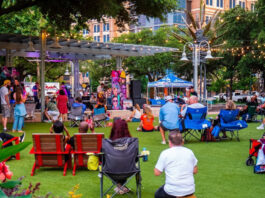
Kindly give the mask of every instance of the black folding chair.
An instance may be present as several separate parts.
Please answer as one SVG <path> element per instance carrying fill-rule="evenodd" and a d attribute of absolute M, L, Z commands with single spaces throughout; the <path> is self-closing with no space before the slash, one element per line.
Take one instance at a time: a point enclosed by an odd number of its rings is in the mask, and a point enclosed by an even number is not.
<path fill-rule="evenodd" d="M 79 124 L 82 120 L 83 122 L 84 117 L 83 119 L 84 115 L 83 114 L 82 106 L 78 106 L 80 107 L 72 107 L 69 115 L 68 118 L 70 121 L 70 127 L 80 126 L 79 125 Z"/>
<path fill-rule="evenodd" d="M 107 139 L 103 139 L 102 144 L 102 168 L 100 171 L 100 197 L 103 198 L 110 191 L 116 186 L 121 185 L 119 188 L 127 188 L 126 186 L 129 182 L 135 175 L 136 179 L 136 192 L 137 198 L 141 198 L 141 185 L 140 166 L 140 162 L 138 152 L 138 147 L 139 143 L 137 138 L 121 138 L 114 141 Z M 104 176 L 112 181 L 112 185 L 104 192 L 104 188 L 103 184 Z M 114 192 L 111 197 L 111 198 L 118 194 Z M 133 195 L 130 193 L 125 193 L 130 197 Z"/>

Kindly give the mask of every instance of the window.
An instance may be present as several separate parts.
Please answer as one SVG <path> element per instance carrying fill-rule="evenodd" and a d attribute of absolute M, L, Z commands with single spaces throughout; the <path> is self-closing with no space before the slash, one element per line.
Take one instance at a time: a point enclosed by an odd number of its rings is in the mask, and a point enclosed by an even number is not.
<path fill-rule="evenodd" d="M 243 2 L 242 5 L 245 10 L 245 2 Z"/>
<path fill-rule="evenodd" d="M 230 0 L 229 3 L 229 8 L 235 8 L 236 0 Z"/>
<path fill-rule="evenodd" d="M 89 33 L 90 32 L 86 29 L 83 29 L 83 35 L 88 35 Z"/>
<path fill-rule="evenodd" d="M 251 11 L 255 11 L 255 7 L 253 2 L 251 5 Z"/>
<path fill-rule="evenodd" d="M 175 14 L 174 12 L 173 19 L 173 23 L 177 23 L 184 24 L 184 22 L 182 18 L 182 17 L 185 18 L 185 14 L 180 12 L 176 12 Z"/>
<path fill-rule="evenodd" d="M 139 26 L 146 26 L 146 22 L 147 20 L 146 16 L 142 15 L 141 14 L 138 20 Z"/>
<path fill-rule="evenodd" d="M 110 38 L 108 33 L 107 35 L 103 35 L 103 41 L 105 42 L 109 42 Z"/>
<path fill-rule="evenodd" d="M 94 41 L 97 41 L 97 37 L 95 35 L 94 37 Z"/>
<path fill-rule="evenodd" d="M 100 42 L 100 36 L 94 36 L 94 41 L 99 42 Z"/>
<path fill-rule="evenodd" d="M 154 18 L 154 24 L 161 24 L 162 23 L 159 18 Z"/>
<path fill-rule="evenodd" d="M 216 7 L 224 8 L 223 7 L 223 0 L 216 0 Z"/>
<path fill-rule="evenodd" d="M 96 25 L 94 25 L 94 32 L 100 32 L 100 25 L 98 24 Z"/>
<path fill-rule="evenodd" d="M 104 32 L 109 31 L 109 23 L 105 24 L 103 24 L 103 30 Z"/>
<path fill-rule="evenodd" d="M 206 5 L 208 5 L 212 6 L 213 4 L 213 0 L 206 0 Z"/>

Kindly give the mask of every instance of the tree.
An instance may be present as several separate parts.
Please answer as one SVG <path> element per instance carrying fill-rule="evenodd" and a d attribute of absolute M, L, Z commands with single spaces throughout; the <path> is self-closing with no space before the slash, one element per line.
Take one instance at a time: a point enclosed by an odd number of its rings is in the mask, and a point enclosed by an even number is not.
<path fill-rule="evenodd" d="M 162 19 L 164 15 L 170 12 L 176 8 L 176 0 L 165 0 L 161 1 L 147 0 L 102 0 L 63 0 L 49 1 L 48 4 L 46 0 L 0 0 L 0 16 L 5 15 L 12 12 L 17 12 L 29 8 L 34 7 L 38 8 L 45 18 L 49 20 L 49 22 L 61 29 L 69 30 L 72 24 L 74 23 L 81 26 L 86 26 L 86 21 L 93 19 L 101 20 L 104 16 L 108 17 L 112 17 L 116 19 L 118 25 L 122 26 L 126 23 L 128 24 L 136 21 L 136 16 L 142 14 L 148 17 L 157 17 Z"/>

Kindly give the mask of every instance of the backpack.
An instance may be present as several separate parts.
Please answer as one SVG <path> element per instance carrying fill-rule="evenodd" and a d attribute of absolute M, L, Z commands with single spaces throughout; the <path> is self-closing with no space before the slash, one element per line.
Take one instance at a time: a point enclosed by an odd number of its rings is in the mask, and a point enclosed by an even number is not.
<path fill-rule="evenodd" d="M 212 134 L 213 127 L 212 127 L 205 129 L 201 136 L 201 141 L 204 142 L 208 142 L 215 141 L 215 139 Z"/>

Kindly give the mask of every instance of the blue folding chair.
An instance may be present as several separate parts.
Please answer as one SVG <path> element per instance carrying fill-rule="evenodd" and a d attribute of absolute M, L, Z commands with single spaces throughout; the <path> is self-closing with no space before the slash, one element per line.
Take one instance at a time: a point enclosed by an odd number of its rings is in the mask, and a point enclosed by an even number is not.
<path fill-rule="evenodd" d="M 187 136 L 191 136 L 199 140 L 201 139 L 201 135 L 204 130 L 211 127 L 211 122 L 208 120 L 206 120 L 207 111 L 207 107 L 199 108 L 196 109 L 188 107 L 184 119 L 180 125 L 180 129 L 184 134 L 184 139 L 187 140 Z"/>
<path fill-rule="evenodd" d="M 240 130 L 248 127 L 248 124 L 243 120 L 237 120 L 237 117 L 239 113 L 239 109 L 231 110 L 226 110 L 222 109 L 221 111 L 220 109 L 219 119 L 220 117 L 220 127 L 221 131 L 226 131 L 230 132 L 232 140 L 234 136 L 240 142 L 239 135 L 238 131 Z"/>
<path fill-rule="evenodd" d="M 94 108 L 93 119 L 95 126 L 96 127 L 106 127 L 106 123 L 107 119 L 106 112 L 104 107 L 100 107 L 102 108 Z"/>

